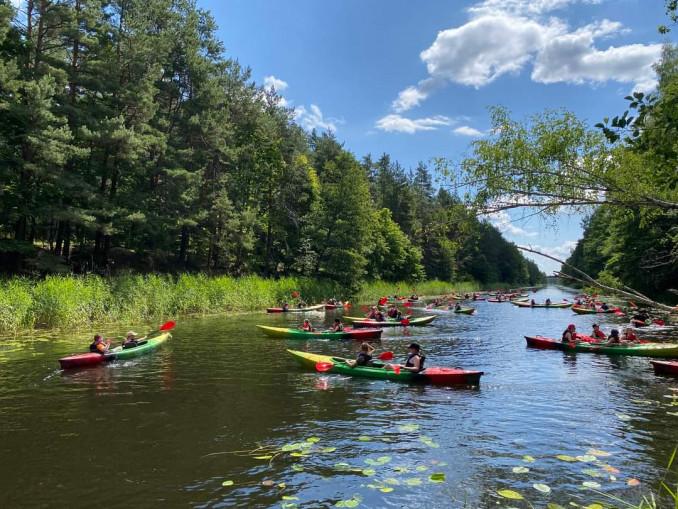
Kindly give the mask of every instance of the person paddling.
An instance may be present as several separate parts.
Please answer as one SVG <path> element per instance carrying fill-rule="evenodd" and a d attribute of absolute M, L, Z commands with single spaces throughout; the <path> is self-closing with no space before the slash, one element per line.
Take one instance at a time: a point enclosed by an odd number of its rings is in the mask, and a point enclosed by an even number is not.
<path fill-rule="evenodd" d="M 605 340 L 607 337 L 605 333 L 601 330 L 599 325 L 597 324 L 593 324 L 592 329 L 592 334 L 591 334 L 594 339 L 601 340 Z"/>
<path fill-rule="evenodd" d="M 561 339 L 562 343 L 574 343 L 576 340 L 576 326 L 573 324 L 569 324 L 565 331 L 563 332 L 562 337 Z"/>
<path fill-rule="evenodd" d="M 420 373 L 424 368 L 425 356 L 421 355 L 421 349 L 419 344 L 415 343 L 411 343 L 408 348 L 408 352 L 405 364 L 403 365 L 397 365 L 390 364 L 384 365 L 385 369 L 390 369 L 397 372 L 404 369 L 413 373 Z"/>
<path fill-rule="evenodd" d="M 546 307 L 547 306 L 551 306 L 552 302 L 550 298 L 547 298 L 545 302 Z"/>
<path fill-rule="evenodd" d="M 334 322 L 331 328 L 332 332 L 341 332 L 344 330 L 344 326 L 340 319 L 339 318 L 335 318 Z"/>
<path fill-rule="evenodd" d="M 314 330 L 311 323 L 309 319 L 305 319 L 301 327 L 301 330 L 308 332 L 313 332 Z"/>
<path fill-rule="evenodd" d="M 639 341 L 637 336 L 631 327 L 627 327 L 624 332 L 623 336 L 622 337 L 622 341 L 635 343 Z"/>
<path fill-rule="evenodd" d="M 609 335 L 607 343 L 612 345 L 621 343 L 619 332 L 617 329 L 612 329 L 610 335 Z"/>
<path fill-rule="evenodd" d="M 122 345 L 123 349 L 132 348 L 136 347 L 139 343 L 137 337 L 137 333 L 133 331 L 128 331 L 130 332 L 127 332 L 125 340 L 124 340 Z"/>
<path fill-rule="evenodd" d="M 367 366 L 371 365 L 372 361 L 372 353 L 374 352 L 375 348 L 368 343 L 364 342 L 361 345 L 361 349 L 357 356 L 355 360 L 347 360 L 346 362 L 350 367 L 363 366 Z"/>
<path fill-rule="evenodd" d="M 462 309 L 462 308 L 459 302 L 457 302 L 454 308 L 455 311 L 461 311 Z"/>
<path fill-rule="evenodd" d="M 104 342 L 103 336 L 97 333 L 94 337 L 93 342 L 90 344 L 89 349 L 90 352 L 95 353 L 104 354 L 108 352 L 110 348 L 110 340 Z"/>

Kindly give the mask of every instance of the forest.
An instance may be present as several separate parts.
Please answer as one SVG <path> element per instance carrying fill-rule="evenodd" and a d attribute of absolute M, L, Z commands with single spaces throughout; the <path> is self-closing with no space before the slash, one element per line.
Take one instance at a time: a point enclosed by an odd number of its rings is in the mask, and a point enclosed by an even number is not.
<path fill-rule="evenodd" d="M 204 273 L 229 276 L 306 277 L 328 280 L 354 291 L 365 281 L 471 280 L 485 285 L 500 282 L 510 285 L 540 283 L 545 275 L 453 192 L 437 184 L 426 162 L 406 169 L 386 154 L 377 157 L 353 155 L 331 132 L 307 132 L 294 122 L 294 110 L 286 107 L 274 90 L 254 83 L 250 70 L 226 53 L 212 16 L 189 0 L 28 0 L 18 11 L 6 0 L 0 0 L 0 265 L 6 274 L 43 275 L 58 273 L 111 275 L 121 273 Z"/>

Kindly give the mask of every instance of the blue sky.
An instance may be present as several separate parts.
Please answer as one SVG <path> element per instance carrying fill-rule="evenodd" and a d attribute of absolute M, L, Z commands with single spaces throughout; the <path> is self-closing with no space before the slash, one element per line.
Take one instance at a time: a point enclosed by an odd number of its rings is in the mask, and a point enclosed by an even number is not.
<path fill-rule="evenodd" d="M 488 106 L 504 105 L 520 119 L 548 108 L 567 108 L 592 124 L 624 110 L 624 96 L 634 89 L 650 90 L 655 80 L 651 68 L 665 39 L 657 33 L 657 25 L 666 22 L 662 0 L 478 0 L 474 1 L 346 0 L 332 2 L 317 0 L 199 0 L 200 5 L 213 11 L 229 56 L 251 68 L 255 82 L 275 86 L 289 106 L 297 108 L 297 121 L 308 129 L 333 128 L 338 139 L 359 158 L 370 152 L 374 157 L 386 152 L 406 166 L 442 156 L 458 162 L 469 152 L 469 143 L 488 130 Z M 523 245 L 533 245 L 564 259 L 581 235 L 580 218 L 562 215 L 555 230 L 535 219 L 520 221 L 520 211 L 491 217 L 507 239 Z M 556 264 L 535 257 L 543 270 L 554 270 Z"/>

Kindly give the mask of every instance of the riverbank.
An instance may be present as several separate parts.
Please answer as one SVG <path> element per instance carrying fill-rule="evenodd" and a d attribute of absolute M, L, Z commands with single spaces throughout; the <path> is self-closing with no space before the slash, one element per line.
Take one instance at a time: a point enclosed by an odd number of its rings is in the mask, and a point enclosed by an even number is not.
<path fill-rule="evenodd" d="M 372 302 L 384 295 L 417 293 L 432 295 L 447 293 L 451 291 L 470 291 L 477 289 L 477 285 L 469 282 L 451 283 L 438 281 L 387 283 L 379 281 L 365 284 L 356 295 L 348 295 L 335 283 L 329 281 L 298 278 L 267 279 L 255 276 L 236 278 L 225 276 L 209 277 L 205 275 L 184 274 L 177 277 L 166 275 L 128 275 L 106 278 L 95 276 L 51 276 L 41 280 L 13 278 L 0 281 L 0 336 L 12 336 L 35 329 L 87 328 L 98 324 L 122 322 L 135 323 L 191 315 L 259 311 L 291 298 L 292 292 L 298 292 L 309 303 L 320 302 L 330 297 L 350 299 L 356 302 Z"/>

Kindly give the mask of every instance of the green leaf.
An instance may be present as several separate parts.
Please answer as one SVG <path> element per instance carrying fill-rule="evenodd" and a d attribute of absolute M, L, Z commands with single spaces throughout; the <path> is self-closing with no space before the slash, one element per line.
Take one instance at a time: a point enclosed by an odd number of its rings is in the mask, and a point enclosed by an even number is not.
<path fill-rule="evenodd" d="M 305 470 L 304 467 L 300 465 L 295 464 L 291 467 L 293 471 L 298 472 L 302 472 Z"/>
<path fill-rule="evenodd" d="M 444 482 L 446 478 L 444 473 L 440 472 L 432 473 L 429 477 L 429 481 L 435 483 L 440 483 Z"/>
<path fill-rule="evenodd" d="M 328 447 L 321 449 L 320 453 L 331 453 L 336 451 L 338 449 L 335 447 Z"/>
<path fill-rule="evenodd" d="M 379 489 L 381 490 L 380 491 L 384 493 L 388 493 L 394 491 L 394 488 L 390 487 L 383 487 Z"/>
<path fill-rule="evenodd" d="M 376 474 L 376 471 L 373 469 L 363 469 L 362 472 L 363 475 L 368 476 L 372 476 Z"/>
<path fill-rule="evenodd" d="M 255 456 L 254 459 L 261 460 L 268 460 L 273 458 L 273 455 L 265 455 L 263 456 Z"/>
<path fill-rule="evenodd" d="M 530 463 L 535 462 L 535 458 L 531 456 L 527 455 L 526 455 L 521 459 L 525 462 L 526 462 Z"/>
<path fill-rule="evenodd" d="M 423 465 L 419 465 L 421 466 L 417 466 L 415 470 L 418 472 L 423 472 L 428 470 L 428 467 Z"/>
<path fill-rule="evenodd" d="M 233 486 L 234 485 L 234 481 L 230 480 L 225 480 L 227 481 L 223 481 L 222 484 L 223 487 Z"/>
<path fill-rule="evenodd" d="M 581 462 L 594 462 L 598 459 L 595 456 L 591 455 L 580 455 L 582 456 L 577 456 L 576 459 Z"/>
<path fill-rule="evenodd" d="M 290 496 L 284 495 L 283 497 L 282 495 L 282 500 L 292 501 L 297 500 L 299 500 L 299 498 L 295 496 Z"/>
<path fill-rule="evenodd" d="M 598 470 L 594 469 L 583 469 L 582 472 L 583 473 L 591 477 L 597 478 L 595 477 L 601 477 L 601 473 Z"/>
<path fill-rule="evenodd" d="M 318 443 L 320 440 L 320 438 L 314 436 L 306 439 L 306 442 L 311 444 Z"/>
<path fill-rule="evenodd" d="M 582 486 L 592 489 L 597 489 L 601 488 L 601 485 L 599 483 L 592 481 L 586 481 L 582 483 Z"/>
<path fill-rule="evenodd" d="M 530 469 L 526 467 L 518 466 L 519 467 L 514 467 L 512 468 L 512 472 L 518 474 L 527 473 L 531 470 Z"/>
<path fill-rule="evenodd" d="M 368 436 L 359 436 L 358 439 L 358 441 L 367 442 L 372 441 L 372 438 Z"/>
<path fill-rule="evenodd" d="M 303 444 L 299 443 L 295 443 L 291 444 L 288 444 L 284 445 L 281 449 L 282 452 L 289 452 L 301 449 L 301 448 Z"/>
<path fill-rule="evenodd" d="M 404 481 L 404 483 L 408 486 L 418 486 L 422 484 L 422 480 L 419 478 L 409 478 Z"/>
<path fill-rule="evenodd" d="M 501 497 L 513 500 L 523 500 L 524 498 L 521 494 L 515 491 L 507 489 L 503 489 L 505 490 L 500 490 L 496 492 L 501 496 Z"/>
<path fill-rule="evenodd" d="M 420 425 L 416 424 L 404 424 L 406 425 L 402 425 L 398 426 L 399 431 L 403 433 L 408 433 L 418 431 L 420 427 Z"/>
<path fill-rule="evenodd" d="M 386 478 L 384 481 L 385 484 L 394 485 L 400 485 L 400 481 L 398 479 L 392 478 Z"/>
<path fill-rule="evenodd" d="M 551 488 L 547 485 L 542 483 L 535 483 L 534 485 L 533 483 L 533 488 L 543 493 L 547 494 L 551 492 Z"/>
<path fill-rule="evenodd" d="M 577 460 L 578 459 L 572 456 L 561 454 L 562 455 L 557 455 L 556 458 L 562 461 L 569 462 L 576 462 Z"/>
<path fill-rule="evenodd" d="M 548 503 L 546 507 L 548 509 L 565 509 L 564 507 L 558 504 L 554 503 Z"/>

